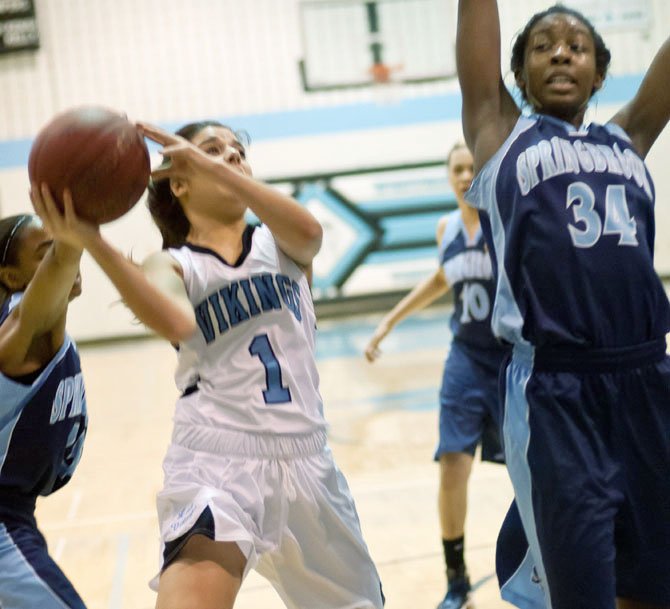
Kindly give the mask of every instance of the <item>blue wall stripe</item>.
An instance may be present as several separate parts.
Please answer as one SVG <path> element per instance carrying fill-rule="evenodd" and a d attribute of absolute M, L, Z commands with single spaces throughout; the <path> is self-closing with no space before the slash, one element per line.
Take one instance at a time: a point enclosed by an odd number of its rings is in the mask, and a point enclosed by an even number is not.
<path fill-rule="evenodd" d="M 224 123 L 248 131 L 254 141 L 259 141 L 291 137 L 305 136 L 388 127 L 395 127 L 426 122 L 460 121 L 461 97 L 459 92 L 402 100 L 386 105 L 370 102 L 329 107 L 227 117 L 217 117 Z M 594 98 L 594 102 L 615 104 L 630 99 L 640 84 L 643 75 L 609 77 L 604 89 Z M 0 141 L 0 168 L 26 166 L 32 139 Z M 173 132 L 183 123 L 173 123 L 161 125 Z M 218 118 L 214 117 L 197 117 L 202 118 Z"/>
<path fill-rule="evenodd" d="M 378 199 L 367 201 L 356 202 L 357 208 L 364 212 L 373 213 L 384 213 L 401 209 L 411 213 L 411 208 L 417 206 L 432 206 L 446 214 L 447 207 L 456 207 L 456 201 L 452 192 L 445 189 L 444 193 L 432 195 L 419 195 L 415 196 L 390 199 Z M 345 195 L 347 191 L 343 191 Z"/>
<path fill-rule="evenodd" d="M 406 249 L 373 252 L 367 256 L 364 262 L 366 264 L 377 264 L 392 263 L 399 260 L 406 261 L 429 258 L 434 258 L 437 267 L 438 261 L 438 254 L 437 245 L 430 247 Z"/>
<path fill-rule="evenodd" d="M 382 220 L 380 224 L 384 231 L 382 242 L 384 247 L 396 247 L 411 242 L 422 240 L 434 241 L 435 237 L 436 225 L 443 214 L 442 210 L 434 212 L 422 214 L 414 216 L 410 215 L 392 217 Z"/>
<path fill-rule="evenodd" d="M 0 142 L 0 169 L 14 167 L 22 167 L 27 165 L 32 140 L 10 140 L 8 141 Z"/>

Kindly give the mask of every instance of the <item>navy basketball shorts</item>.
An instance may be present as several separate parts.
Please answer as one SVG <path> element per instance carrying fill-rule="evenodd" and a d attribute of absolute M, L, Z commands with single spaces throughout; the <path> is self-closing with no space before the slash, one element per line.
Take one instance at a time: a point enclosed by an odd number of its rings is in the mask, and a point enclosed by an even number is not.
<path fill-rule="evenodd" d="M 445 453 L 463 452 L 473 455 L 480 440 L 482 445 L 482 460 L 503 463 L 504 457 L 499 435 L 500 415 L 500 407 L 498 373 L 502 355 L 498 356 L 488 366 L 474 359 L 458 342 L 454 340 L 444 366 L 443 377 L 440 393 L 439 438 L 434 457 L 435 461 Z"/>
<path fill-rule="evenodd" d="M 627 348 L 565 353 L 538 351 L 518 345 L 507 369 L 503 429 L 506 460 L 534 564 L 534 569 L 554 609 L 612 609 L 615 597 L 627 598 L 654 605 L 670 606 L 670 358 L 666 355 L 665 339 Z"/>
<path fill-rule="evenodd" d="M 513 501 L 504 519 L 499 532 L 496 545 L 496 573 L 502 598 L 520 609 L 546 609 L 548 605 L 535 568 L 516 503 Z"/>
<path fill-rule="evenodd" d="M 48 554 L 45 539 L 34 524 L 22 520 L 4 519 L 0 521 L 0 607 L 10 609 L 86 609 L 83 602 L 67 578 Z"/>

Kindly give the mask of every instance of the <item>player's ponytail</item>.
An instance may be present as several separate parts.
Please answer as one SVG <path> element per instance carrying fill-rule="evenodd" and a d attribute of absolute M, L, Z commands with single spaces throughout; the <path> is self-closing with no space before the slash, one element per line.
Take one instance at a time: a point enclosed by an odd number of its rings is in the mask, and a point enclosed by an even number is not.
<path fill-rule="evenodd" d="M 190 223 L 184 212 L 180 202 L 171 191 L 169 179 L 155 182 L 151 180 L 148 188 L 147 205 L 153 219 L 162 237 L 162 248 L 180 247 L 185 243 L 190 227 Z"/>

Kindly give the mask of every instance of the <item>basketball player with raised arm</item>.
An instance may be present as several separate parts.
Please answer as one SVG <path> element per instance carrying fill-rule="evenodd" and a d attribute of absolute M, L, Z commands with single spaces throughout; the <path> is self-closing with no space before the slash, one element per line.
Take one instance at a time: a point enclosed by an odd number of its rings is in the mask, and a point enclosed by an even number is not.
<path fill-rule="evenodd" d="M 175 136 L 149 125 L 140 126 L 145 135 L 162 145 L 167 162 L 154 172 L 149 197 L 150 210 L 163 236 L 164 248 L 137 267 L 104 240 L 96 227 L 77 219 L 70 204 L 63 215 L 50 204 L 39 210 L 54 236 L 86 249 L 114 283 L 125 302 L 142 322 L 178 347 L 177 385 L 182 394 L 176 405 L 172 441 L 164 461 L 165 482 L 157 500 L 162 543 L 160 573 L 153 583 L 158 589 L 157 609 L 231 609 L 246 573 L 254 567 L 271 582 L 287 606 L 293 609 L 381 609 L 383 601 L 379 577 L 363 538 L 353 499 L 328 447 L 315 355 L 315 317 L 307 275 L 321 243 L 322 227 L 298 202 L 252 178 L 243 138 L 221 123 L 208 121 L 186 125 Z M 246 223 L 247 207 L 263 222 L 259 227 Z"/>

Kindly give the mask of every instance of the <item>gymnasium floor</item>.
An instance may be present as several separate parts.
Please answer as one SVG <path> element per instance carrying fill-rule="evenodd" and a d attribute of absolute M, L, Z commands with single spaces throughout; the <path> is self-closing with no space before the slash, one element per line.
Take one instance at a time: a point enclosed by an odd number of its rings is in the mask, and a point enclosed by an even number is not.
<path fill-rule="evenodd" d="M 389 609 L 434 609 L 446 590 L 436 504 L 438 468 L 431 458 L 437 435 L 437 391 L 449 339 L 446 308 L 427 310 L 400 324 L 384 343 L 384 355 L 371 366 L 361 353 L 381 315 L 320 322 L 318 357 L 326 415 L 331 424 L 330 442 L 339 465 L 347 477 L 357 505 L 367 543 L 381 575 Z M 51 552 L 75 584 L 90 609 L 153 609 L 156 595 L 146 585 L 157 565 L 158 546 L 154 499 L 162 480 L 161 461 L 171 433 L 171 419 L 176 392 L 172 380 L 175 357 L 170 347 L 159 340 L 149 339 L 80 347 L 90 415 L 89 431 L 82 461 L 70 485 L 38 505 L 38 522 L 48 540 Z M 511 606 L 499 599 L 493 565 L 496 533 L 513 494 L 504 467 L 476 462 L 471 480 L 465 550 L 477 609 L 500 609 Z M 235 608 L 239 609 L 279 609 L 284 606 L 268 583 L 253 572 L 244 583 Z"/>

